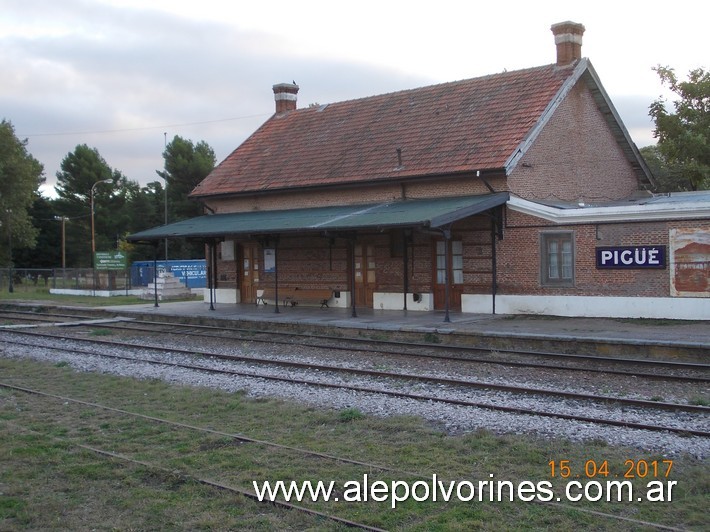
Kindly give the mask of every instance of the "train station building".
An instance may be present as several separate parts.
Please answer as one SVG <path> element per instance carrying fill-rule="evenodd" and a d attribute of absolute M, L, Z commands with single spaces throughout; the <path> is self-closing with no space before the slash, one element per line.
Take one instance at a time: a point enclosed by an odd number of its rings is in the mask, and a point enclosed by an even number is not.
<path fill-rule="evenodd" d="M 518 314 L 525 313 L 578 316 L 710 319 L 710 192 L 653 194 L 654 179 L 614 107 L 590 61 L 582 56 L 583 25 L 567 21 L 552 26 L 557 56 L 553 64 L 348 101 L 297 108 L 298 86 L 292 83 L 274 84 L 275 113 L 193 190 L 190 197 L 204 204 L 205 216 L 142 231 L 128 240 L 158 243 L 167 238 L 192 238 L 206 243 L 211 299 L 219 303 L 290 304 L 376 309 Z"/>

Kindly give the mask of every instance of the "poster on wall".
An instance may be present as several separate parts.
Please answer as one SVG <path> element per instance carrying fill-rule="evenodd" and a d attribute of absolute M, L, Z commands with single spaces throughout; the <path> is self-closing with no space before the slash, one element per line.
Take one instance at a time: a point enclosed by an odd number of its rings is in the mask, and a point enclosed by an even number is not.
<path fill-rule="evenodd" d="M 682 297 L 710 297 L 710 229 L 683 229 L 671 229 L 669 233 L 670 254 L 670 267 L 671 295 Z"/>

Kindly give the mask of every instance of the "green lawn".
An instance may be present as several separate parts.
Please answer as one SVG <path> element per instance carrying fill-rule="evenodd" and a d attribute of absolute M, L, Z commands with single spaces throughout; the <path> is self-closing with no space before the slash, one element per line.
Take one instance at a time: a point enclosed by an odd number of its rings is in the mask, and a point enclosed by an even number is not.
<path fill-rule="evenodd" d="M 252 480 L 335 480 L 340 487 L 350 480 L 394 482 L 438 479 L 476 482 L 490 479 L 533 482 L 551 481 L 557 494 L 564 481 L 550 478 L 550 461 L 568 460 L 573 473 L 584 473 L 584 462 L 607 463 L 611 476 L 627 471 L 626 460 L 674 460 L 670 477 L 659 479 L 677 481 L 672 502 L 595 503 L 565 502 L 555 505 L 530 502 L 450 501 L 402 502 L 393 510 L 388 502 L 302 502 L 300 504 L 372 526 L 394 530 L 646 530 L 643 521 L 699 530 L 706 525 L 710 477 L 707 462 L 685 457 L 666 457 L 633 449 L 612 447 L 600 442 L 583 444 L 516 436 L 499 436 L 483 431 L 452 436 L 415 418 L 379 418 L 351 409 L 340 411 L 314 408 L 272 399 L 248 399 L 244 394 L 173 385 L 157 380 L 140 380 L 76 372 L 64 363 L 54 364 L 0 358 L 0 381 L 143 414 L 380 465 L 396 470 L 386 471 L 308 456 L 260 444 L 194 431 L 81 404 L 0 388 L 0 530 L 93 529 L 333 530 L 343 528 L 333 522 L 289 511 L 196 483 L 197 477 L 252 491 Z M 134 465 L 91 452 L 79 444 L 139 459 L 151 466 Z M 649 477 L 633 481 L 639 491 Z M 622 521 L 600 514 L 612 514 L 634 520 Z"/>
<path fill-rule="evenodd" d="M 63 305 L 95 307 L 100 306 L 129 305 L 150 302 L 139 298 L 135 296 L 119 296 L 105 297 L 72 295 L 50 294 L 49 289 L 43 286 L 36 286 L 29 284 L 15 285 L 13 293 L 9 292 L 7 286 L 0 290 L 0 302 L 50 302 Z M 202 296 L 195 296 L 190 300 L 200 300 Z"/>

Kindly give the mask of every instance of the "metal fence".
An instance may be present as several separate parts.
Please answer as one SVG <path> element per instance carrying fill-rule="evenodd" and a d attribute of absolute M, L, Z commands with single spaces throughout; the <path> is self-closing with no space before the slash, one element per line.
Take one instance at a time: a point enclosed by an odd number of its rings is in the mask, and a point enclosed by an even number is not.
<path fill-rule="evenodd" d="M 96 270 L 89 268 L 64 268 L 44 269 L 6 268 L 0 270 L 0 290 L 7 291 L 28 292 L 40 289 L 111 290 L 128 290 L 132 288 L 131 283 L 130 270 Z"/>

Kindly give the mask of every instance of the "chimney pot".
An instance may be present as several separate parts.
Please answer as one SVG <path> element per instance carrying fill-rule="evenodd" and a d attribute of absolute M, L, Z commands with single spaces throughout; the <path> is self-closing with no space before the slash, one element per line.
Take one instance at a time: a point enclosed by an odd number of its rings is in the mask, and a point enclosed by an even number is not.
<path fill-rule="evenodd" d="M 276 110 L 277 114 L 286 112 L 296 110 L 297 106 L 297 94 L 299 90 L 299 86 L 294 83 L 280 83 L 282 84 L 277 84 L 272 87 L 274 94 Z"/>
<path fill-rule="evenodd" d="M 585 28 L 583 24 L 568 21 L 551 25 L 551 30 L 554 34 L 557 54 L 557 65 L 562 66 L 569 65 L 582 58 L 581 57 L 582 38 Z"/>

